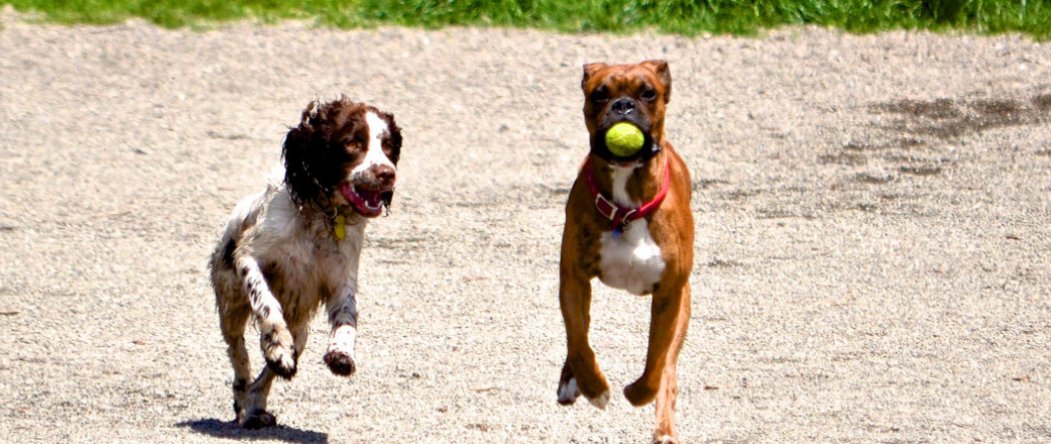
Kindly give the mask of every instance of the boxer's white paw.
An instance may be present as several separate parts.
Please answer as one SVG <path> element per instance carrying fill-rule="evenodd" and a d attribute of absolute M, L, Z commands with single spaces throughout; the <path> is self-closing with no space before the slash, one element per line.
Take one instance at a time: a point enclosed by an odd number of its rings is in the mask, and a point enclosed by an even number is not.
<path fill-rule="evenodd" d="M 576 378 L 571 378 L 568 382 L 561 384 L 558 391 L 558 402 L 563 405 L 573 404 L 580 395 L 581 394 L 577 385 Z"/>
<path fill-rule="evenodd" d="M 598 396 L 594 398 L 588 398 L 589 402 L 596 407 L 604 411 L 610 400 L 611 396 L 610 392 L 611 391 L 607 390 Z"/>
<path fill-rule="evenodd" d="M 670 435 L 662 435 L 653 439 L 653 444 L 677 444 L 680 442 L 674 436 Z"/>

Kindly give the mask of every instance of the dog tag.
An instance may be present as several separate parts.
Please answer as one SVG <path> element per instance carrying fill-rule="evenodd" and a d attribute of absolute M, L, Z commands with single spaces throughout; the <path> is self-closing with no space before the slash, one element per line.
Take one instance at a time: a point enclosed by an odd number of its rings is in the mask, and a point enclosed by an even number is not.
<path fill-rule="evenodd" d="M 615 238 L 619 238 L 621 235 L 623 231 L 622 226 L 618 226 L 613 228 L 612 233 L 612 237 Z"/>
<path fill-rule="evenodd" d="M 345 218 L 343 214 L 338 214 L 335 218 L 335 224 L 333 229 L 335 237 L 339 240 L 345 239 L 346 235 L 346 231 Z"/>

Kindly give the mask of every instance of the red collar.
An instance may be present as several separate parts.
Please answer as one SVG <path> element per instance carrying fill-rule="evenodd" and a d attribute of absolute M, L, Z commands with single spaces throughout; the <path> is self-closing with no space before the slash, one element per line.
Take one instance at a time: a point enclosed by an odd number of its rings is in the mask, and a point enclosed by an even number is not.
<path fill-rule="evenodd" d="M 592 197 L 597 211 L 612 222 L 611 229 L 618 229 L 635 220 L 643 218 L 653 213 L 660 206 L 667 194 L 670 184 L 670 171 L 667 158 L 664 167 L 664 176 L 659 189 L 653 199 L 636 208 L 624 208 L 603 196 L 596 183 L 592 172 L 589 154 L 583 168 L 587 186 Z"/>

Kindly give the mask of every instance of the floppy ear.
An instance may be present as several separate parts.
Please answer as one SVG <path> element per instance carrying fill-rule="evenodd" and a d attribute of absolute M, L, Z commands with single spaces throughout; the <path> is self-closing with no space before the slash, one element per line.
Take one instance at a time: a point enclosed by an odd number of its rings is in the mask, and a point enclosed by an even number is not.
<path fill-rule="evenodd" d="M 669 67 L 667 62 L 664 60 L 654 59 L 656 60 L 649 60 L 642 62 L 642 65 L 652 70 L 658 77 L 661 82 L 665 85 L 666 89 L 664 97 L 665 103 L 670 101 L 672 86 L 672 81 Z"/>
<path fill-rule="evenodd" d="M 315 134 L 319 108 L 317 101 L 312 101 L 303 112 L 300 124 L 288 131 L 282 150 L 285 167 L 285 181 L 293 198 L 298 205 L 302 205 L 319 197 L 322 191 L 320 182 L 315 174 L 310 168 L 312 164 L 318 164 L 314 159 L 320 155 L 318 148 L 313 146 L 313 139 Z"/>
<path fill-rule="evenodd" d="M 584 65 L 583 66 L 583 75 L 581 83 L 582 90 L 584 88 L 587 82 L 591 76 L 599 70 L 609 66 L 604 63 L 589 63 Z"/>

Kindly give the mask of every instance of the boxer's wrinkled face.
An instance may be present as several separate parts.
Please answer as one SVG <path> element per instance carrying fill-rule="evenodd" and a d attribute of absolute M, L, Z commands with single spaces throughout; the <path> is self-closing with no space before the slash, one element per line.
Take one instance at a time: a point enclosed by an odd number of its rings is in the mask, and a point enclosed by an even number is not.
<path fill-rule="evenodd" d="M 667 63 L 662 60 L 649 60 L 638 64 L 612 65 L 593 63 L 584 65 L 582 87 L 585 97 L 583 112 L 590 136 L 592 153 L 608 160 L 619 162 L 631 161 L 650 156 L 662 141 L 665 109 L 671 94 L 671 78 Z M 637 153 L 624 158 L 613 155 L 605 145 L 605 133 L 613 124 L 623 121 L 631 122 L 642 130 L 645 137 L 645 144 Z"/>

